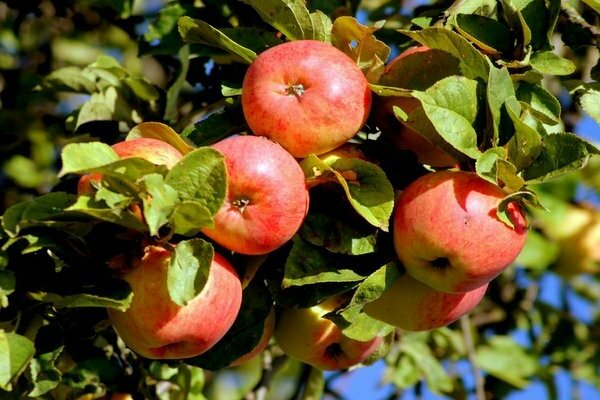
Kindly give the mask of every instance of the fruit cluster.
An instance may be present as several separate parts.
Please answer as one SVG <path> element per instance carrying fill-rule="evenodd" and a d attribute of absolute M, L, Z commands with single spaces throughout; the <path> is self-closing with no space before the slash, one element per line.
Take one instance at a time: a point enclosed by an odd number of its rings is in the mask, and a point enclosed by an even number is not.
<path fill-rule="evenodd" d="M 243 82 L 241 104 L 251 134 L 231 136 L 210 146 L 224 157 L 227 181 L 226 194 L 211 223 L 196 229 L 217 245 L 199 291 L 185 299 L 174 300 L 169 285 L 177 285 L 169 270 L 191 260 L 182 257 L 173 262 L 177 250 L 188 243 L 171 244 L 166 240 L 144 243 L 143 253 L 127 265 L 117 267 L 122 278 L 130 284 L 134 297 L 127 311 L 109 310 L 111 323 L 129 348 L 147 358 L 172 359 L 195 357 L 211 349 L 233 326 L 242 304 L 243 288 L 249 283 L 220 251 L 251 256 L 269 255 L 289 242 L 302 227 L 309 210 L 310 189 L 341 173 L 350 183 L 357 171 L 326 169 L 340 160 L 367 158 L 348 143 L 372 116 L 382 135 L 403 149 L 414 152 L 418 162 L 444 170 L 430 172 L 409 184 L 396 199 L 392 220 L 393 240 L 397 258 L 401 264 L 399 276 L 382 295 L 363 305 L 366 316 L 406 330 L 428 330 L 447 325 L 473 309 L 484 296 L 488 282 L 514 261 L 525 243 L 527 228 L 525 213 L 515 201 L 502 204 L 507 194 L 498 186 L 472 172 L 460 171 L 460 164 L 450 152 L 422 136 L 396 117 L 398 107 L 410 115 L 421 103 L 413 97 L 374 97 L 364 73 L 350 57 L 330 44 L 311 40 L 298 40 L 272 47 L 260 54 L 248 69 Z M 274 309 L 264 321 L 261 337 L 254 349 L 231 363 L 235 365 L 263 351 L 273 334 L 283 352 L 320 369 L 343 369 L 362 362 L 384 345 L 384 332 L 366 341 L 345 336 L 333 320 L 322 317 L 346 306 L 350 300 L 348 293 L 335 294 L 311 308 L 279 308 L 276 324 Z M 171 170 L 187 170 L 187 156 L 167 142 L 143 136 L 117 143 L 111 147 L 120 159 L 140 158 Z M 401 55 L 389 64 L 380 81 L 390 86 L 404 57 L 414 54 L 432 57 L 434 51 L 421 46 Z M 80 196 L 93 196 L 102 185 L 103 172 L 84 174 L 77 185 Z M 143 224 L 149 217 L 132 203 L 129 208 Z M 415 79 L 417 86 L 426 87 L 443 77 L 428 75 L 428 81 Z M 501 220 L 496 213 L 501 204 L 508 218 Z M 298 160 L 312 158 L 311 169 Z M 157 199 L 144 199 L 145 208 Z M 180 179 L 178 185 L 185 188 L 186 181 Z"/>

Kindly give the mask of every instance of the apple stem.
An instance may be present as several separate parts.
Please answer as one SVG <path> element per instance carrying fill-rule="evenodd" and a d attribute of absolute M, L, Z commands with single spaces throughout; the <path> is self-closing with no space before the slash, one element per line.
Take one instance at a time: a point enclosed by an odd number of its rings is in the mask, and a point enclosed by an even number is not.
<path fill-rule="evenodd" d="M 298 84 L 292 85 L 294 84 L 289 84 L 285 92 L 286 95 L 293 95 L 297 97 L 299 97 L 304 94 L 305 89 L 303 85 L 302 84 Z"/>
<path fill-rule="evenodd" d="M 239 198 L 234 200 L 230 203 L 241 213 L 243 213 L 246 207 L 250 204 L 250 200 L 246 198 Z"/>

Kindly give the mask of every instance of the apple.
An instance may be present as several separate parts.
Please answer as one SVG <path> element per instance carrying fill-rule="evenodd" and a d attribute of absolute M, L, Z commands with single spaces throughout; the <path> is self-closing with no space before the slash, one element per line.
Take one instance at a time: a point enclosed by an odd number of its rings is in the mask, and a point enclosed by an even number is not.
<path fill-rule="evenodd" d="M 167 273 L 172 252 L 160 246 L 147 246 L 142 257 L 134 261 L 131 269 L 123 274 L 122 278 L 129 283 L 133 292 L 133 297 L 130 307 L 124 312 L 113 309 L 108 310 L 109 316 L 114 328 L 127 346 L 140 355 L 152 359 L 179 359 L 197 356 L 208 350 L 223 337 L 233 324 L 240 310 L 242 295 L 241 282 L 235 270 L 227 260 L 219 254 L 215 254 L 205 286 L 199 294 L 185 305 L 181 306 L 173 302 L 169 296 L 167 284 Z"/>
<path fill-rule="evenodd" d="M 280 348 L 291 357 L 305 363 L 324 370 L 331 370 L 346 369 L 363 361 L 379 347 L 383 339 L 379 336 L 372 340 L 365 342 L 358 341 L 344 336 L 339 327 L 330 320 L 322 317 L 345 303 L 345 296 L 334 296 L 315 306 L 308 308 L 286 309 L 279 315 L 274 337 Z"/>
<path fill-rule="evenodd" d="M 312 40 L 298 40 L 275 46 L 259 54 L 246 72 L 242 86 L 242 106 L 245 119 L 254 134 L 267 137 L 279 143 L 296 158 L 302 158 L 312 153 L 319 155 L 335 148 L 352 138 L 363 126 L 369 114 L 371 103 L 371 92 L 367 79 L 354 61 L 344 53 L 331 45 L 323 42 Z"/>
<path fill-rule="evenodd" d="M 204 234 L 226 248 L 242 254 L 255 255 L 269 253 L 284 244 L 296 233 L 308 212 L 309 196 L 304 174 L 298 163 L 288 152 L 275 142 L 263 137 L 248 135 L 231 137 L 212 145 L 224 155 L 228 178 L 227 193 L 224 204 L 214 217 L 214 227 L 201 229 Z"/>
<path fill-rule="evenodd" d="M 527 219 L 518 203 L 512 202 L 507 205 L 508 216 L 514 227 L 510 226 L 499 219 L 496 213 L 497 207 L 506 196 L 505 192 L 499 187 L 470 172 L 437 171 L 427 174 L 412 182 L 397 198 L 393 219 L 393 239 L 396 253 L 410 275 L 435 289 L 449 293 L 468 292 L 484 285 L 503 271 L 517 257 L 524 245 L 527 232 Z"/>
<path fill-rule="evenodd" d="M 176 148 L 167 143 L 157 139 L 149 138 L 135 138 L 129 140 L 118 142 L 111 146 L 115 152 L 121 159 L 137 157 L 142 158 L 156 165 L 165 165 L 170 168 L 180 161 L 183 156 Z M 102 178 L 102 174 L 98 173 L 83 175 L 79 180 L 77 189 L 79 194 L 90 194 L 94 192 L 93 184 L 99 182 Z"/>
<path fill-rule="evenodd" d="M 408 274 L 404 274 L 387 290 L 376 300 L 365 305 L 363 311 L 368 315 L 373 318 L 408 331 L 421 331 L 430 330 L 445 326 L 457 320 L 477 306 L 485 294 L 488 284 L 482 286 L 466 293 L 447 293 L 436 290 L 416 280 Z"/>
<path fill-rule="evenodd" d="M 233 361 L 230 365 L 232 367 L 240 365 L 245 363 L 251 360 L 257 356 L 265 350 L 268 345 L 273 334 L 274 329 L 275 325 L 275 310 L 273 307 L 265 320 L 263 326 L 263 332 L 259 341 L 255 347 L 249 352 L 243 355 L 237 359 Z"/>
<path fill-rule="evenodd" d="M 411 97 L 381 96 L 374 96 L 373 115 L 374 121 L 381 131 L 381 133 L 400 149 L 411 151 L 417 155 L 417 162 L 435 167 L 447 167 L 456 165 L 457 161 L 453 157 L 415 130 L 398 120 L 394 113 L 393 107 L 398 107 L 409 115 L 422 105 L 419 100 Z M 397 70 L 403 68 L 402 64 L 408 56 L 419 53 L 426 53 L 432 51 L 426 46 L 416 46 L 405 51 L 392 60 L 386 67 L 379 83 L 386 86 L 397 86 L 396 78 Z M 436 74 L 431 74 L 427 67 L 414 72 L 430 85 L 434 83 L 437 78 Z M 414 87 L 402 87 L 409 89 Z"/>
<path fill-rule="evenodd" d="M 582 273 L 593 274 L 600 272 L 600 212 L 595 209 L 578 206 L 568 205 L 560 221 L 556 220 L 553 224 L 544 226 L 544 230 L 548 236 L 559 244 L 560 250 L 557 259 L 553 265 L 552 270 L 565 278 L 570 279 Z"/>

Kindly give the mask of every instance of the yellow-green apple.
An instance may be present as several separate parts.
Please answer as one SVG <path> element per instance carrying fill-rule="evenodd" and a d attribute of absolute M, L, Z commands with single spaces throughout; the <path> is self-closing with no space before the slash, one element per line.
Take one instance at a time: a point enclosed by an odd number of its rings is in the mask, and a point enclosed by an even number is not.
<path fill-rule="evenodd" d="M 112 148 L 121 159 L 137 157 L 142 158 L 156 165 L 165 165 L 170 168 L 180 161 L 183 156 L 176 148 L 165 142 L 157 139 L 149 138 L 136 138 L 115 143 Z M 81 177 L 78 183 L 78 194 L 90 194 L 94 192 L 93 184 L 99 182 L 102 178 L 102 174 L 98 173 L 91 173 Z"/>
<path fill-rule="evenodd" d="M 568 205 L 560 220 L 553 219 L 553 223 L 546 223 L 543 228 L 545 233 L 560 246 L 559 254 L 551 269 L 555 272 L 568 279 L 583 273 L 592 274 L 600 272 L 600 212 L 595 209 L 578 206 Z"/>
<path fill-rule="evenodd" d="M 329 44 L 313 40 L 297 40 L 275 46 L 261 53 L 250 66 L 245 75 L 242 87 L 242 105 L 245 118 L 250 128 L 255 134 L 268 137 L 279 143 L 295 157 L 301 158 L 313 153 L 318 155 L 338 147 L 356 134 L 364 124 L 369 114 L 371 103 L 371 92 L 366 78 L 355 62 L 341 51 Z"/>
<path fill-rule="evenodd" d="M 275 325 L 275 310 L 273 307 L 265 320 L 263 326 L 263 332 L 256 346 L 249 352 L 243 355 L 237 359 L 233 361 L 230 365 L 231 367 L 240 365 L 252 359 L 257 356 L 265 350 L 268 345 L 273 334 L 274 329 Z"/>
<path fill-rule="evenodd" d="M 364 312 L 371 317 L 408 331 L 419 331 L 430 330 L 445 326 L 455 321 L 476 307 L 484 296 L 488 285 L 486 284 L 472 291 L 464 293 L 449 293 L 441 292 L 430 287 L 413 278 L 409 274 L 405 274 L 395 281 L 393 285 L 374 301 L 365 305 Z"/>
<path fill-rule="evenodd" d="M 527 220 L 522 208 L 515 202 L 510 202 L 507 206 L 508 217 L 513 227 L 499 219 L 497 212 L 498 205 L 506 197 L 506 193 L 499 187 L 470 172 L 460 171 L 439 171 L 427 174 L 412 182 L 399 196 L 396 203 L 393 220 L 393 239 L 397 255 L 410 275 L 437 290 L 453 293 L 471 291 L 484 285 L 503 271 L 517 257 L 524 245 L 527 232 Z"/>
<path fill-rule="evenodd" d="M 287 242 L 297 232 L 307 213 L 309 201 L 309 196 L 303 171 L 296 160 L 281 146 L 267 138 L 248 135 L 230 137 L 212 146 L 224 155 L 228 178 L 227 193 L 224 204 L 214 217 L 214 227 L 201 229 L 203 233 L 224 247 L 239 253 L 252 255 L 267 254 Z"/>
<path fill-rule="evenodd" d="M 278 322 L 275 329 L 274 338 L 281 349 L 289 356 L 305 363 L 324 370 L 331 370 L 346 369 L 363 361 L 377 349 L 382 342 L 382 337 L 377 337 L 365 343 L 345 336 L 337 325 L 322 316 L 341 306 L 345 301 L 344 296 L 334 296 L 315 306 L 308 308 L 284 309 L 278 317 Z"/>
<path fill-rule="evenodd" d="M 376 124 L 384 135 L 399 148 L 412 151 L 417 157 L 417 162 L 435 167 L 443 167 L 453 166 L 458 163 L 454 158 L 417 131 L 402 122 L 395 116 L 394 107 L 399 107 L 408 115 L 421 106 L 420 100 L 412 97 L 388 96 L 375 96 L 373 106 L 373 117 Z M 403 67 L 403 63 L 410 56 L 414 54 L 431 52 L 430 48 L 423 46 L 416 46 L 405 51 L 392 60 L 386 67 L 378 84 L 388 86 L 397 86 L 397 70 Z M 424 64 L 415 74 L 422 75 L 421 80 L 431 85 L 439 78 L 436 74 L 431 74 Z M 412 87 L 402 87 L 406 89 L 415 89 Z M 427 62 L 426 58 L 423 63 Z"/>
<path fill-rule="evenodd" d="M 242 296 L 241 282 L 235 270 L 221 254 L 215 253 L 205 285 L 198 295 L 182 307 L 171 300 L 167 285 L 167 274 L 172 252 L 160 246 L 147 246 L 142 257 L 134 261 L 131 269 L 123 274 L 122 278 L 131 286 L 133 297 L 130 307 L 124 312 L 112 309 L 108 310 L 110 319 L 115 329 L 127 346 L 137 353 L 149 359 L 178 359 L 196 356 L 206 351 L 225 335 L 234 322 L 240 309 Z"/>

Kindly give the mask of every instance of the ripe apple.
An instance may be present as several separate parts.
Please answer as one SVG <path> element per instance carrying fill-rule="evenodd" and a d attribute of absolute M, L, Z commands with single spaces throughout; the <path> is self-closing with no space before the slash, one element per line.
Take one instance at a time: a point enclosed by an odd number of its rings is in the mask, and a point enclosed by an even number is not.
<path fill-rule="evenodd" d="M 313 153 L 318 155 L 338 147 L 356 134 L 364 124 L 369 114 L 371 103 L 371 92 L 366 78 L 355 62 L 341 51 L 329 44 L 313 40 L 298 40 L 275 46 L 261 53 L 250 66 L 244 78 L 242 88 L 242 105 L 245 118 L 250 128 L 256 135 L 265 136 L 278 142 L 295 157 L 301 158 Z"/>
<path fill-rule="evenodd" d="M 417 162 L 435 167 L 447 167 L 456 165 L 457 161 L 453 157 L 415 130 L 397 119 L 393 111 L 394 106 L 398 107 L 409 115 L 422 105 L 419 100 L 411 97 L 381 96 L 375 96 L 373 107 L 373 117 L 376 124 L 380 129 L 383 135 L 390 139 L 398 148 L 412 151 L 417 155 Z M 396 78 L 398 69 L 403 68 L 402 64 L 408 56 L 419 53 L 426 53 L 432 51 L 426 46 L 416 46 L 405 51 L 392 60 L 386 67 L 379 83 L 388 86 L 397 86 Z M 427 67 L 413 72 L 426 82 L 428 86 L 434 83 L 439 77 L 435 74 L 431 74 Z M 414 89 L 414 87 L 404 87 L 404 82 L 400 86 L 407 89 Z M 416 89 L 426 89 L 420 87 Z M 427 59 L 422 61 L 426 63 Z"/>
<path fill-rule="evenodd" d="M 346 369 L 363 361 L 377 349 L 382 342 L 382 336 L 366 342 L 358 341 L 344 336 L 339 328 L 331 320 L 322 317 L 339 307 L 345 301 L 343 296 L 334 296 L 315 306 L 309 308 L 285 309 L 279 316 L 274 335 L 276 342 L 283 351 L 291 357 L 310 365 L 325 370 Z"/>
<path fill-rule="evenodd" d="M 552 268 L 554 272 L 568 279 L 583 273 L 592 274 L 600 272 L 600 212 L 595 209 L 578 206 L 569 205 L 561 216 L 560 220 L 553 220 L 553 224 L 545 224 L 544 230 L 548 236 L 559 244 L 560 248 L 559 255 Z"/>
<path fill-rule="evenodd" d="M 430 330 L 445 326 L 455 321 L 476 307 L 485 294 L 488 284 L 482 286 L 466 293 L 447 293 L 436 290 L 416 280 L 408 274 L 404 274 L 387 290 L 376 300 L 364 306 L 364 312 L 371 317 L 408 331 L 419 331 Z"/>
<path fill-rule="evenodd" d="M 223 205 L 214 218 L 214 227 L 201 229 L 203 233 L 224 247 L 239 253 L 252 255 L 267 254 L 287 242 L 297 232 L 307 213 L 309 201 L 309 197 L 304 175 L 297 161 L 278 144 L 266 138 L 249 135 L 250 136 L 234 136 L 212 145 L 224 155 L 228 178 L 227 196 Z"/>
<path fill-rule="evenodd" d="M 437 171 L 427 174 L 412 182 L 397 198 L 393 220 L 393 237 L 396 253 L 410 275 L 437 290 L 452 293 L 471 291 L 484 285 L 503 271 L 517 257 L 525 243 L 527 228 L 526 216 L 520 206 L 514 202 L 508 204 L 507 211 L 514 228 L 501 221 L 496 214 L 497 206 L 506 196 L 505 192 L 499 187 L 470 172 Z"/>
<path fill-rule="evenodd" d="M 196 356 L 206 351 L 225 335 L 234 322 L 240 309 L 242 296 L 241 282 L 235 270 L 223 256 L 215 254 L 205 286 L 199 294 L 184 306 L 174 303 L 169 296 L 167 285 L 167 273 L 172 252 L 162 247 L 148 246 L 145 250 L 143 257 L 134 261 L 132 268 L 121 276 L 131 285 L 133 293 L 132 303 L 125 312 L 109 309 L 109 316 L 116 331 L 126 344 L 134 351 L 147 358 L 154 359 L 178 359 Z"/>
<path fill-rule="evenodd" d="M 136 157 L 142 158 L 154 164 L 161 165 L 165 165 L 169 168 L 173 167 L 184 156 L 176 148 L 167 143 L 157 139 L 149 138 L 137 138 L 115 143 L 112 147 L 116 154 L 122 159 Z M 93 182 L 99 182 L 102 178 L 102 174 L 98 173 L 91 173 L 81 177 L 78 183 L 78 194 L 89 194 L 93 193 Z"/>
<path fill-rule="evenodd" d="M 271 311 L 267 317 L 264 322 L 263 328 L 263 332 L 259 341 L 255 347 L 249 352 L 243 355 L 237 359 L 233 361 L 230 365 L 231 367 L 240 365 L 247 362 L 260 354 L 268 345 L 273 334 L 274 329 L 275 325 L 275 309 L 272 307 Z"/>

